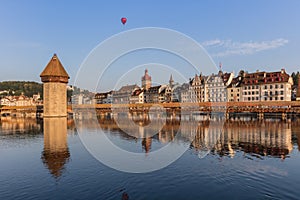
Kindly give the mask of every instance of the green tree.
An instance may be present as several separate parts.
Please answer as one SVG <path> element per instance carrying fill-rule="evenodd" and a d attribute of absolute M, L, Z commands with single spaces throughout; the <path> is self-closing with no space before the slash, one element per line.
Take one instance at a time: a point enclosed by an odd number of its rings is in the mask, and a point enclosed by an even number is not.
<path fill-rule="evenodd" d="M 297 73 L 293 72 L 291 75 L 292 79 L 293 79 L 294 85 L 298 85 L 298 81 L 300 73 L 299 75 L 299 71 L 295 72 Z"/>

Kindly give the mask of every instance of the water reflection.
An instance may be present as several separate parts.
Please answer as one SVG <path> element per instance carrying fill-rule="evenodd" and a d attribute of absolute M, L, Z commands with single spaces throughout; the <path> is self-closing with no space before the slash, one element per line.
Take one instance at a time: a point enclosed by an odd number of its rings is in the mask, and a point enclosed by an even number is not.
<path fill-rule="evenodd" d="M 36 134 L 40 133 L 41 128 L 42 124 L 41 121 L 37 121 L 36 119 L 28 118 L 4 118 L 2 117 L 0 121 L 0 134 L 3 135 L 22 134 Z"/>
<path fill-rule="evenodd" d="M 42 160 L 45 165 L 49 170 L 52 175 L 56 178 L 60 177 L 63 173 L 65 164 L 69 161 L 70 155 L 67 143 L 67 118 L 62 117 L 64 118 L 44 118 L 44 149 L 42 153 Z"/>
<path fill-rule="evenodd" d="M 220 156 L 225 156 L 234 157 L 237 151 L 242 151 L 249 155 L 257 157 L 267 156 L 276 157 L 283 159 L 293 151 L 292 134 L 292 128 L 293 126 L 291 122 L 254 121 L 246 122 L 229 121 L 222 123 L 218 122 L 198 121 L 188 121 L 168 120 L 166 124 L 152 137 L 144 137 L 141 141 L 141 148 L 147 153 L 158 149 L 152 147 L 153 142 L 162 144 L 166 144 L 173 141 L 176 136 L 183 142 L 191 142 L 191 148 L 200 156 L 207 155 L 207 153 L 216 154 Z M 103 130 L 107 130 L 111 134 L 119 134 L 120 138 L 135 140 L 138 138 L 130 136 L 117 127 L 118 126 L 113 119 L 101 119 L 99 122 L 100 126 Z M 298 139 L 300 136 L 300 125 L 295 121 L 293 130 L 297 135 Z M 143 135 L 147 135 L 147 133 L 143 127 L 141 127 L 136 134 L 140 136 Z M 135 126 L 131 131 L 137 131 Z M 125 129 L 130 131 L 130 126 Z M 298 144 L 300 144 L 299 139 L 298 140 Z"/>
<path fill-rule="evenodd" d="M 296 121 L 292 123 L 292 128 L 291 126 L 293 137 L 294 138 L 292 138 L 295 143 L 297 143 L 298 149 L 300 152 L 300 120 L 298 121 Z"/>
<path fill-rule="evenodd" d="M 231 157 L 235 156 L 236 151 L 242 151 L 246 153 L 256 157 L 263 156 L 267 156 L 278 157 L 284 159 L 293 149 L 292 138 L 292 134 L 291 123 L 263 121 L 264 122 L 253 121 L 249 122 L 228 122 L 224 124 L 223 129 L 217 142 L 212 150 L 213 153 L 216 153 L 221 156 L 227 155 Z M 196 150 L 201 149 L 201 145 L 205 139 L 205 133 L 203 134 L 199 131 L 192 145 Z M 214 133 L 218 131 L 214 126 L 210 126 L 210 131 Z"/>

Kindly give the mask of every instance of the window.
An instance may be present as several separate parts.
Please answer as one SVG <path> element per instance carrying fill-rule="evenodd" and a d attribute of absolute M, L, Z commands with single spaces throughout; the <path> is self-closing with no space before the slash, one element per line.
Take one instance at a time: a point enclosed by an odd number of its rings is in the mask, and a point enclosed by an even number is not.
<path fill-rule="evenodd" d="M 254 95 L 254 91 L 252 91 L 252 95 Z"/>
<path fill-rule="evenodd" d="M 253 85 L 252 88 L 253 89 L 256 87 Z"/>
<path fill-rule="evenodd" d="M 259 94 L 258 90 L 257 92 L 256 90 L 256 94 Z"/>
<path fill-rule="evenodd" d="M 283 84 L 281 84 L 281 88 L 283 88 Z"/>
<path fill-rule="evenodd" d="M 276 90 L 278 87 L 277 83 L 275 86 Z"/>
<path fill-rule="evenodd" d="M 272 97 L 270 97 L 270 101 L 272 101 Z"/>
<path fill-rule="evenodd" d="M 236 95 L 239 96 L 239 93 Z"/>
<path fill-rule="evenodd" d="M 276 95 L 275 100 L 278 100 L 278 97 Z"/>
<path fill-rule="evenodd" d="M 231 89 L 231 92 L 233 92 L 233 89 Z"/>
<path fill-rule="evenodd" d="M 280 95 L 283 95 L 284 93 L 284 91 L 280 91 Z"/>
<path fill-rule="evenodd" d="M 280 97 L 280 100 L 284 100 L 284 97 Z"/>
<path fill-rule="evenodd" d="M 267 85 L 266 86 L 265 84 L 264 89 L 267 89 Z"/>
<path fill-rule="evenodd" d="M 252 97 L 252 101 L 256 98 Z"/>
<path fill-rule="evenodd" d="M 259 89 L 259 86 L 257 84 L 256 89 Z"/>
<path fill-rule="evenodd" d="M 248 101 L 251 101 L 251 99 L 252 98 L 248 97 Z"/>
<path fill-rule="evenodd" d="M 268 91 L 265 91 L 265 96 L 269 95 L 268 94 Z"/>
<path fill-rule="evenodd" d="M 270 85 L 270 89 L 274 88 L 273 87 L 273 85 Z"/>
<path fill-rule="evenodd" d="M 264 100 L 267 101 L 267 97 L 265 97 Z"/>
<path fill-rule="evenodd" d="M 270 91 L 270 95 L 273 95 L 272 91 Z"/>

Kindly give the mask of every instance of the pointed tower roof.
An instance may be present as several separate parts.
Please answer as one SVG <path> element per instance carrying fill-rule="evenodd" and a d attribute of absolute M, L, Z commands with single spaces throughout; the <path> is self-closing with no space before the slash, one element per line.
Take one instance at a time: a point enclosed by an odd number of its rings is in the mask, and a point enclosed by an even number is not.
<path fill-rule="evenodd" d="M 148 70 L 146 69 L 145 68 L 145 73 L 143 77 L 142 76 L 142 80 L 151 80 L 151 76 L 148 74 Z"/>
<path fill-rule="evenodd" d="M 174 81 L 171 73 L 169 81 L 170 86 L 171 85 L 173 85 Z"/>
<path fill-rule="evenodd" d="M 194 79 L 195 81 L 199 81 L 199 76 L 198 78 L 197 74 L 195 74 L 195 78 Z"/>
<path fill-rule="evenodd" d="M 40 75 L 42 82 L 59 82 L 68 83 L 69 76 L 65 70 L 63 66 L 58 58 L 56 54 L 55 53 L 43 71 Z"/>
<path fill-rule="evenodd" d="M 170 81 L 174 82 L 172 81 L 174 81 L 171 73 L 170 77 Z"/>

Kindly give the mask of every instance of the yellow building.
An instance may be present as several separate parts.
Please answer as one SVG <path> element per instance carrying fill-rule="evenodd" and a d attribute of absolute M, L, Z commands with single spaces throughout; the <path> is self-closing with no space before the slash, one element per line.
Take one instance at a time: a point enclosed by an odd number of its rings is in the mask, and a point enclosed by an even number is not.
<path fill-rule="evenodd" d="M 237 102 L 241 101 L 241 86 L 240 88 L 241 81 L 241 77 L 236 77 L 235 79 L 234 77 L 231 83 L 227 88 L 227 100 L 230 102 Z"/>

